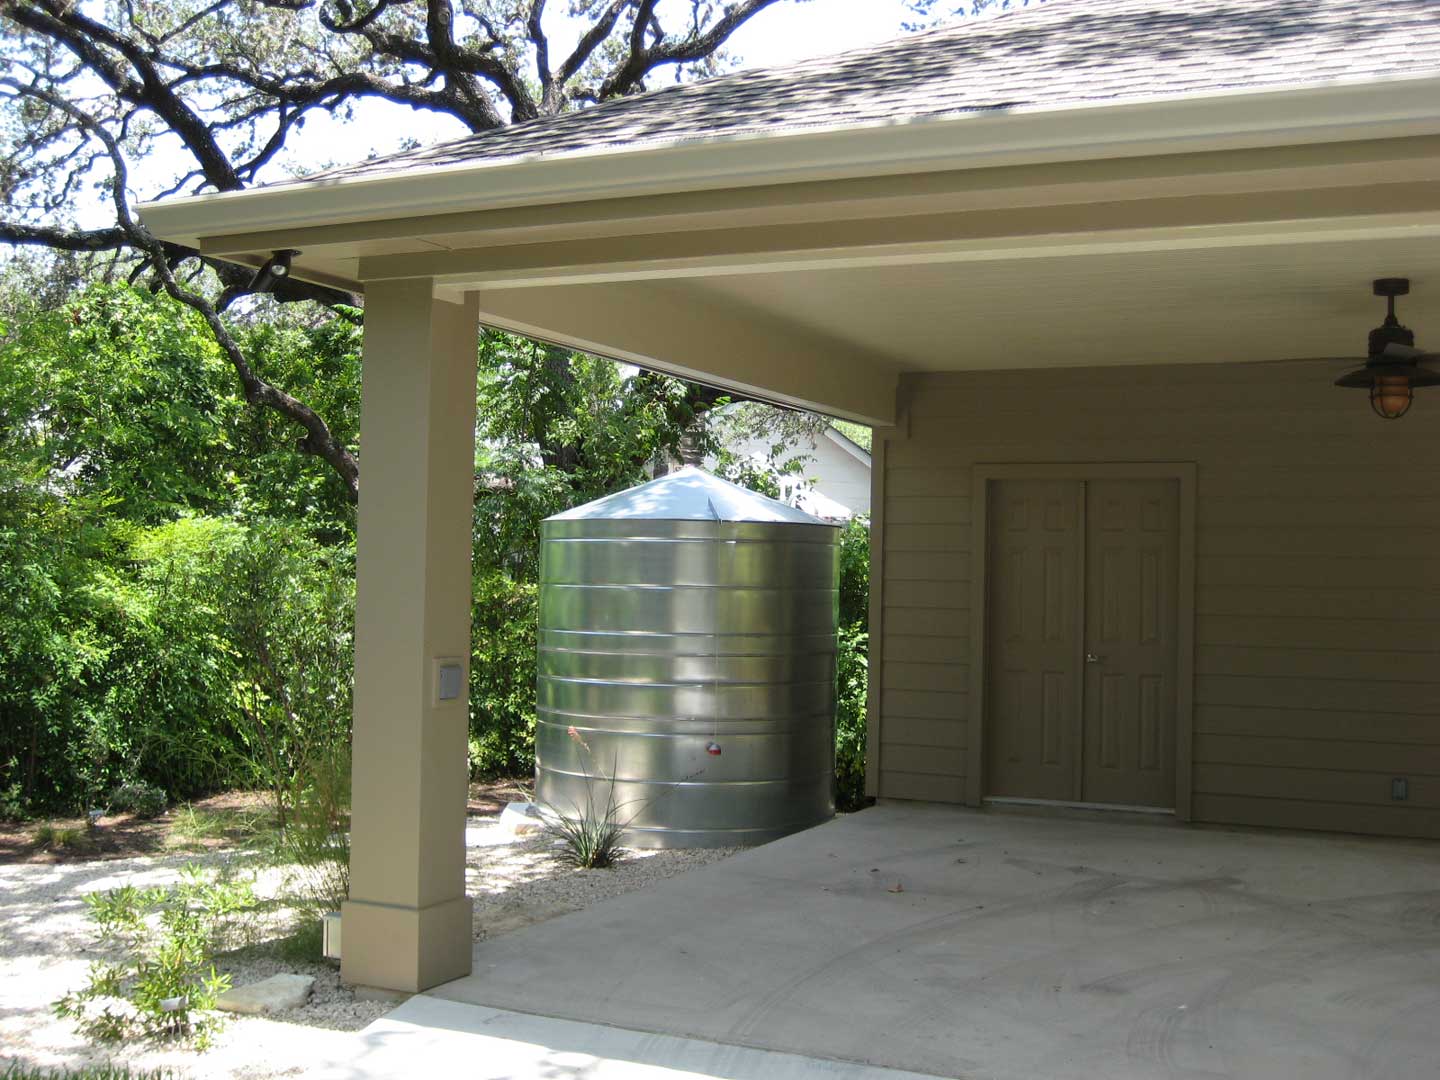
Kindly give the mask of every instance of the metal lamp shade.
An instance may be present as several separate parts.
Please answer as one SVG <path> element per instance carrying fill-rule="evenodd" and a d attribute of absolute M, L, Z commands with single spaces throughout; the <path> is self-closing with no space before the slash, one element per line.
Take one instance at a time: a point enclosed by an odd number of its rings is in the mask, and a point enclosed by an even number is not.
<path fill-rule="evenodd" d="M 1417 363 L 1405 361 L 1372 360 L 1363 367 L 1338 378 L 1334 385 L 1341 387 L 1369 389 L 1372 409 L 1384 419 L 1399 419 L 1409 410 L 1413 397 L 1413 388 L 1440 385 L 1440 373 L 1419 367 Z"/>

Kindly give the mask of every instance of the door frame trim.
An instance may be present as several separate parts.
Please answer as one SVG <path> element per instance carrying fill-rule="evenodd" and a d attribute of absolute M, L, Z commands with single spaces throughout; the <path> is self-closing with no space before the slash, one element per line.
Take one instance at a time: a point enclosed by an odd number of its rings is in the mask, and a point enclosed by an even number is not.
<path fill-rule="evenodd" d="M 1182 822 L 1192 820 L 1195 620 L 1196 521 L 1197 465 L 1193 462 L 1136 462 L 1038 463 L 976 463 L 972 468 L 972 529 L 971 620 L 969 649 L 971 710 L 967 742 L 968 765 L 965 786 L 965 804 L 978 808 L 985 798 L 984 753 L 990 592 L 989 539 L 989 511 L 992 482 L 1003 480 L 1069 480 L 1160 479 L 1177 481 L 1179 514 L 1177 608 L 1175 817 Z"/>

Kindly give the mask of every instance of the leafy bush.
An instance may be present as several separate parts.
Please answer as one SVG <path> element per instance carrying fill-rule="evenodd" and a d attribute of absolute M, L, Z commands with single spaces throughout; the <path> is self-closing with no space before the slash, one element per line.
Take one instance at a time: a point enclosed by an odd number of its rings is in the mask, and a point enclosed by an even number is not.
<path fill-rule="evenodd" d="M 142 780 L 183 799 L 254 781 L 249 761 L 257 754 L 237 702 L 255 655 L 232 634 L 231 608 L 244 597 L 230 589 L 237 549 L 294 550 L 313 571 L 328 549 L 344 567 L 353 533 L 353 508 L 325 463 L 294 451 L 291 425 L 267 410 L 249 406 L 235 393 L 234 376 L 203 323 L 192 313 L 142 288 L 93 284 L 49 308 L 19 304 L 16 324 L 0 329 L 0 645 L 0 811 L 10 817 L 83 810 L 120 783 Z M 242 330 L 258 368 L 322 408 L 338 438 L 353 441 L 358 421 L 359 329 L 343 318 L 315 325 L 274 310 Z M 270 639 L 283 639 L 313 622 L 304 602 L 295 601 L 269 611 Z M 294 578 L 307 594 L 317 574 Z M 268 528 L 266 515 L 283 517 L 283 527 Z"/>
<path fill-rule="evenodd" d="M 193 1038 L 200 1048 L 208 1045 L 223 1018 L 213 1011 L 217 997 L 229 987 L 228 977 L 216 974 L 212 961 L 213 952 L 228 941 L 238 919 L 256 906 L 252 883 L 208 877 L 199 866 L 184 867 L 180 884 L 141 889 L 131 885 L 84 896 L 89 916 L 98 928 L 100 943 L 120 949 L 121 960 L 92 963 L 87 984 L 56 1001 L 54 1008 L 58 1017 L 74 1020 L 83 1034 L 100 1042 L 122 1042 L 134 1038 Z"/>
<path fill-rule="evenodd" d="M 853 811 L 868 804 L 865 792 L 867 733 L 869 570 L 870 560 L 868 519 L 857 517 L 848 522 L 841 535 L 839 579 L 839 650 L 837 662 L 836 773 L 837 807 L 843 811 Z"/>
<path fill-rule="evenodd" d="M 836 721 L 836 794 L 837 808 L 843 811 L 853 811 L 866 805 L 865 788 L 867 731 L 868 633 L 854 625 L 840 629 L 839 635 L 837 716 Z"/>
<path fill-rule="evenodd" d="M 295 791 L 291 817 L 281 836 L 279 853 L 291 869 L 289 884 L 304 920 L 313 925 L 323 913 L 339 910 L 349 891 L 349 861 L 350 759 L 348 742 L 329 743 L 310 760 Z"/>
<path fill-rule="evenodd" d="M 536 631 L 538 586 L 514 580 L 503 572 L 475 575 L 472 587 L 472 625 L 470 679 L 470 766 L 472 777 L 489 779 L 533 773 L 536 718 Z"/>
<path fill-rule="evenodd" d="M 130 812 L 141 818 L 154 818 L 165 812 L 168 806 L 168 796 L 164 790 L 154 785 L 140 780 L 118 786 L 111 794 L 108 801 L 109 809 L 113 812 Z"/>
<path fill-rule="evenodd" d="M 25 819 L 28 807 L 22 784 L 17 781 L 12 783 L 6 788 L 0 791 L 0 821 L 21 821 Z"/>
<path fill-rule="evenodd" d="M 315 769 L 331 770 L 334 755 L 349 743 L 353 684 L 354 569 L 350 547 L 324 547 L 284 522 L 258 521 L 229 552 L 221 569 L 227 600 L 220 613 L 224 634 L 237 659 L 233 695 L 245 762 L 254 781 L 271 790 L 281 829 L 287 827 L 293 806 Z"/>
<path fill-rule="evenodd" d="M 856 516 L 846 523 L 840 538 L 839 583 L 839 622 L 841 626 L 869 626 L 870 521 L 866 516 Z"/>

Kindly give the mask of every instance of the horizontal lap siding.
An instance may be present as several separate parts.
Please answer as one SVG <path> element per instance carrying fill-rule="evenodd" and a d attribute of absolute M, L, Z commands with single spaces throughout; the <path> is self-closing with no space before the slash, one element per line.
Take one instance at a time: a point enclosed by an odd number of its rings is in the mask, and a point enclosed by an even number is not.
<path fill-rule="evenodd" d="M 962 800 L 968 728 L 973 498 L 970 472 L 976 463 L 1187 461 L 1197 463 L 1196 618 L 1193 814 L 1202 821 L 1440 837 L 1440 454 L 1440 391 L 1419 391 L 1410 417 L 1388 424 L 1370 414 L 1363 394 L 1331 388 L 1338 366 L 1317 362 L 912 376 L 907 382 L 908 437 L 888 442 L 882 484 L 885 501 L 883 666 L 880 693 L 880 794 L 896 798 Z M 1391 801 L 1391 779 L 1409 778 L 1409 800 Z"/>
<path fill-rule="evenodd" d="M 885 483 L 883 690 L 880 697 L 881 715 L 881 797 L 963 802 L 969 681 L 967 619 L 971 591 L 969 471 L 931 464 L 886 466 Z"/>

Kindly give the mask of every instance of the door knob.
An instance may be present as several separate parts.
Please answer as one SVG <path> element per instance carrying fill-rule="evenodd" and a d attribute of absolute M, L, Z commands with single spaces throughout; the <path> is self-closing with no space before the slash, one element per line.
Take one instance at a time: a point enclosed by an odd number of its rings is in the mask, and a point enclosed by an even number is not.
<path fill-rule="evenodd" d="M 1085 656 L 1085 662 L 1088 664 L 1097 664 L 1103 662 L 1103 657 L 1096 654 L 1087 652 Z"/>

